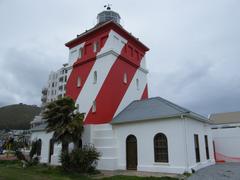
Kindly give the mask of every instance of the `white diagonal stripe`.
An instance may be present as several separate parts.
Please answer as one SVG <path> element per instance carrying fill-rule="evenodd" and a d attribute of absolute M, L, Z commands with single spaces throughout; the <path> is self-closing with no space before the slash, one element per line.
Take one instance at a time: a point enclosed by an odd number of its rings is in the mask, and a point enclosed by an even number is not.
<path fill-rule="evenodd" d="M 117 59 L 116 55 L 110 54 L 106 56 L 99 57 L 94 64 L 89 74 L 81 92 L 78 97 L 76 101 L 77 104 L 79 104 L 79 111 L 82 112 L 88 113 L 92 106 L 92 104 L 101 88 L 111 68 Z M 126 40 L 119 35 L 115 32 L 111 30 L 103 48 L 101 50 L 97 55 L 101 54 L 109 50 L 113 50 L 114 51 L 118 54 L 120 54 L 124 45 L 124 41 L 126 44 Z M 93 83 L 94 71 L 97 71 L 97 83 L 95 84 Z M 87 117 L 87 113 L 86 116 L 84 117 Z"/>
<path fill-rule="evenodd" d="M 138 68 L 124 96 L 121 101 L 121 102 L 118 107 L 114 115 L 114 117 L 119 113 L 127 106 L 133 101 L 136 100 L 140 100 L 141 98 L 147 83 L 147 75 L 145 71 L 140 70 L 140 68 Z M 143 57 L 142 61 L 141 59 L 141 63 L 140 67 L 142 67 L 143 69 L 145 62 L 145 57 Z M 136 79 L 138 78 L 139 80 L 139 88 L 137 91 Z"/>

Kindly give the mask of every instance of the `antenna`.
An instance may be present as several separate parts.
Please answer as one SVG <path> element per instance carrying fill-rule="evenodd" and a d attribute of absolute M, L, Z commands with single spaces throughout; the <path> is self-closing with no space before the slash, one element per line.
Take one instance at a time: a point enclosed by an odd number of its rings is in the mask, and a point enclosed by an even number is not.
<path fill-rule="evenodd" d="M 105 6 L 103 7 L 107 9 L 105 10 L 111 10 L 111 8 L 112 4 L 103 5 Z"/>

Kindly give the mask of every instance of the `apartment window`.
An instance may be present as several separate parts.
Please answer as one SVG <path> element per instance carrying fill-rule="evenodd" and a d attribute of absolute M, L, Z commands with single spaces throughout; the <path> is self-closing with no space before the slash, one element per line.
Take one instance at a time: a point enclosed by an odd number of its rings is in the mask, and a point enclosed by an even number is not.
<path fill-rule="evenodd" d="M 60 77 L 59 80 L 59 82 L 63 82 L 63 77 Z"/>
<path fill-rule="evenodd" d="M 94 71 L 93 79 L 94 77 L 93 82 L 95 85 L 97 82 L 97 71 Z"/>
<path fill-rule="evenodd" d="M 59 90 L 62 91 L 63 90 L 63 86 L 59 86 Z"/>
<path fill-rule="evenodd" d="M 80 76 L 78 76 L 77 81 L 77 87 L 81 87 L 81 80 Z"/>
<path fill-rule="evenodd" d="M 96 101 L 93 101 L 92 110 L 93 113 L 96 112 Z"/>
<path fill-rule="evenodd" d="M 54 81 L 52 84 L 52 87 L 54 87 Z"/>
<path fill-rule="evenodd" d="M 78 52 L 80 52 L 78 54 L 78 58 L 81 58 L 82 56 L 83 48 L 80 48 Z"/>
<path fill-rule="evenodd" d="M 126 85 L 127 83 L 127 73 L 124 73 L 123 81 Z"/>
<path fill-rule="evenodd" d="M 136 85 L 138 91 L 139 89 L 139 79 L 137 77 L 136 81 Z"/>
<path fill-rule="evenodd" d="M 209 159 L 209 151 L 208 140 L 208 136 L 206 134 L 204 137 L 205 141 L 206 155 L 206 159 Z"/>
<path fill-rule="evenodd" d="M 65 83 L 67 80 L 67 76 L 65 76 Z"/>
<path fill-rule="evenodd" d="M 99 45 L 98 41 L 97 41 L 93 43 L 93 51 L 96 52 L 97 52 L 98 48 L 99 50 Z"/>
<path fill-rule="evenodd" d="M 195 150 L 196 162 L 200 162 L 200 152 L 199 143 L 199 139 L 197 134 L 194 134 L 194 140 Z"/>

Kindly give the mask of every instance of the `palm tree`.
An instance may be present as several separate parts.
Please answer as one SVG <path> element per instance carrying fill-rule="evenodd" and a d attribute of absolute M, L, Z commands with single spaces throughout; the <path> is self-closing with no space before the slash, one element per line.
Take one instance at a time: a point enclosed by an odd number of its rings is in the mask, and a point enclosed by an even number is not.
<path fill-rule="evenodd" d="M 61 142 L 62 144 L 62 153 L 68 153 L 68 146 L 70 142 L 74 143 L 75 147 L 78 147 L 79 139 L 81 139 L 82 134 L 83 130 L 83 125 L 84 113 L 81 113 L 77 112 L 77 107 L 75 106 L 75 102 L 69 97 L 64 97 L 64 98 L 54 101 L 46 105 L 45 109 L 43 113 L 43 118 L 47 120 L 47 125 L 46 130 L 49 134 L 49 132 L 53 132 L 53 138 L 55 142 Z"/>

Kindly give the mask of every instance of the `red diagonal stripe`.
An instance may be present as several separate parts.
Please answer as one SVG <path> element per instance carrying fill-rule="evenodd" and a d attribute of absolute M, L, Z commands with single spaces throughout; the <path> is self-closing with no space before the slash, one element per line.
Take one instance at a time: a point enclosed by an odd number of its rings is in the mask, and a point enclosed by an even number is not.
<path fill-rule="evenodd" d="M 102 36 L 99 36 L 92 38 L 88 41 L 85 42 L 84 47 L 82 58 L 79 59 L 74 63 L 72 72 L 71 73 L 68 79 L 66 86 L 66 96 L 67 96 L 71 97 L 75 102 L 80 93 L 93 66 L 95 62 L 97 53 L 104 47 L 106 41 L 110 31 L 107 32 L 100 35 Z M 92 45 L 95 41 L 98 41 L 100 44 L 100 48 L 94 54 L 93 50 Z M 79 87 L 77 87 L 77 81 L 79 75 L 81 79 L 81 86 Z"/>
<path fill-rule="evenodd" d="M 148 85 L 146 83 L 146 85 L 143 92 L 141 99 L 148 99 Z"/>
<path fill-rule="evenodd" d="M 95 101 L 96 101 L 96 105 L 97 109 L 95 113 L 92 113 L 90 108 L 85 120 L 85 124 L 96 124 L 109 123 L 112 119 L 121 101 L 131 82 L 133 77 L 137 70 L 140 65 L 143 54 L 142 56 L 135 54 L 137 55 L 127 55 L 126 53 L 126 49 L 130 45 L 127 43 L 122 50 L 121 54 L 113 65 L 98 94 Z M 127 73 L 127 83 L 126 85 L 123 81 L 123 77 L 125 72 Z"/>

